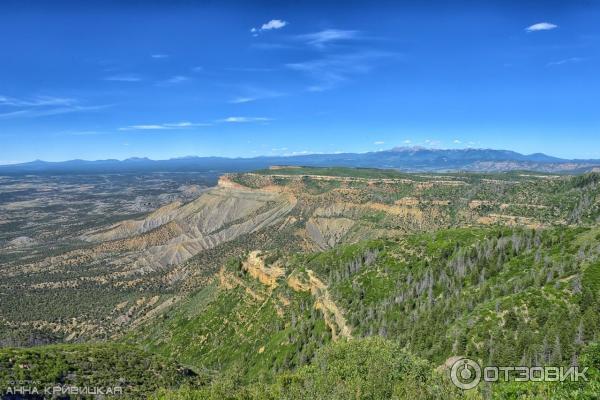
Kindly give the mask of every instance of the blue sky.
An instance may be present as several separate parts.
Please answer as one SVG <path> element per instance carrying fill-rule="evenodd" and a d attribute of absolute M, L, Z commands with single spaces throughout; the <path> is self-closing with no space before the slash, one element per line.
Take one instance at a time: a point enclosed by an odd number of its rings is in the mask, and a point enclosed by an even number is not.
<path fill-rule="evenodd" d="M 42 159 L 51 160 L 144 157 L 159 159 L 191 155 L 248 156 L 350 151 L 362 152 L 408 145 L 445 148 L 481 147 L 510 149 L 526 153 L 539 152 L 570 158 L 600 158 L 600 1 L 517 1 L 393 2 L 358 1 L 338 2 L 128 1 L 78 2 L 21 2 L 9 0 L 0 3 L 0 164 Z"/>

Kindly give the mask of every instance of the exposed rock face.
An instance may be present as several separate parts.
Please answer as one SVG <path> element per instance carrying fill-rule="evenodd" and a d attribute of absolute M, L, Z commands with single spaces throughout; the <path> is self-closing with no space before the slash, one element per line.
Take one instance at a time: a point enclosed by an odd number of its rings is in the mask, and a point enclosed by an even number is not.
<path fill-rule="evenodd" d="M 347 323 L 344 315 L 332 299 L 326 284 L 320 280 L 312 270 L 309 269 L 304 273 L 296 271 L 289 276 L 287 280 L 287 285 L 295 291 L 310 292 L 315 300 L 314 307 L 322 312 L 326 323 L 331 330 L 334 342 L 340 338 L 351 339 L 352 335 L 351 329 Z"/>
<path fill-rule="evenodd" d="M 273 291 L 277 288 L 279 283 L 285 282 L 289 288 L 297 292 L 305 292 L 310 293 L 314 300 L 314 308 L 322 313 L 326 324 L 331 331 L 333 340 L 346 339 L 352 339 L 352 331 L 346 320 L 343 312 L 333 300 L 328 287 L 311 269 L 301 270 L 293 270 L 286 278 L 286 269 L 277 263 L 268 267 L 265 265 L 264 258 L 260 251 L 252 251 L 242 263 L 242 269 L 253 279 L 264 285 L 265 290 L 257 292 L 250 287 L 247 282 L 222 268 L 217 275 L 219 286 L 224 290 L 230 290 L 237 287 L 244 288 L 246 294 L 250 295 L 253 300 L 263 302 L 268 298 L 273 298 L 278 315 L 283 316 L 282 308 L 287 306 L 291 302 L 280 291 L 275 298 Z"/>
<path fill-rule="evenodd" d="M 231 180 L 229 176 L 227 175 L 223 175 L 219 178 L 218 182 L 218 186 L 222 188 L 227 188 L 242 189 L 245 187 Z"/>
<path fill-rule="evenodd" d="M 310 218 L 306 224 L 306 229 L 308 237 L 321 249 L 331 248 L 340 242 L 344 236 L 354 225 L 356 221 L 346 218 L 318 218 Z"/>
<path fill-rule="evenodd" d="M 284 268 L 277 266 L 273 266 L 269 268 L 265 266 L 264 261 L 260 256 L 260 251 L 254 251 L 249 254 L 247 260 L 243 264 L 243 269 L 249 273 L 253 278 L 270 287 L 276 287 L 278 278 L 284 275 Z"/>
<path fill-rule="evenodd" d="M 190 203 L 183 205 L 178 202 L 172 203 L 157 210 L 141 220 L 124 221 L 106 230 L 89 234 L 86 239 L 92 241 L 101 241 L 114 240 L 109 243 L 113 251 L 118 249 L 134 251 L 144 249 L 143 253 L 136 255 L 134 263 L 140 268 L 157 268 L 180 264 L 203 250 L 211 248 L 244 234 L 248 234 L 282 221 L 295 205 L 295 201 L 293 197 L 277 193 L 246 189 L 235 189 L 219 187 L 206 192 Z M 122 238 L 135 236 L 135 240 Z M 99 248 L 107 245 L 103 243 Z"/>
<path fill-rule="evenodd" d="M 172 220 L 175 215 L 175 211 L 183 204 L 177 200 L 160 208 L 151 213 L 145 218 L 141 220 L 130 220 L 124 221 L 106 230 L 96 232 L 84 238 L 91 241 L 104 241 L 120 239 L 138 234 L 141 234 L 158 227 Z"/>
<path fill-rule="evenodd" d="M 110 300 L 116 303 L 113 311 L 99 310 L 102 316 L 68 325 L 62 321 L 39 321 L 34 325 L 24 325 L 17 321 L 14 327 L 52 333 L 66 341 L 79 340 L 83 337 L 104 337 L 114 335 L 151 318 L 170 307 L 182 297 L 178 294 L 158 297 L 164 287 L 180 290 L 190 280 L 203 279 L 204 265 L 190 267 L 186 261 L 204 251 L 210 251 L 242 236 L 258 232 L 278 232 L 281 227 L 294 221 L 290 214 L 296 203 L 296 198 L 288 193 L 246 188 L 217 187 L 206 191 L 187 204 L 177 201 L 164 206 L 140 219 L 127 220 L 99 230 L 90 231 L 82 238 L 88 242 L 88 246 L 16 266 L 10 266 L 3 270 L 3 277 L 17 280 L 19 276 L 35 276 L 33 282 L 23 286 L 23 290 L 56 291 L 57 295 L 86 288 L 97 291 L 105 288 L 112 294 Z M 265 284 L 274 283 L 281 271 L 265 267 L 257 253 L 246 262 L 247 271 Z M 12 241 L 11 246 L 29 246 L 36 243 L 31 238 L 21 237 Z M 123 294 L 135 290 L 132 301 L 121 309 L 117 306 L 123 302 Z M 0 324 L 12 326 L 13 322 L 0 320 Z M 238 249 L 244 245 L 235 243 L 234 248 Z M 83 271 L 79 276 L 71 271 Z"/>

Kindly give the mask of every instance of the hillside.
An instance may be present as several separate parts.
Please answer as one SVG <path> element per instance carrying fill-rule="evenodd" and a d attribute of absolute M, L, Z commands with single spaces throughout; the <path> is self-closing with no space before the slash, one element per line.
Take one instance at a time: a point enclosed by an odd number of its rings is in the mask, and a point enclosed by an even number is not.
<path fill-rule="evenodd" d="M 234 368 L 237 374 L 250 380 L 265 377 L 272 371 L 282 371 L 308 364 L 317 350 L 331 341 L 376 336 L 388 338 L 410 352 L 439 365 L 452 356 L 465 355 L 492 365 L 530 365 L 571 363 L 579 357 L 586 345 L 597 341 L 600 326 L 597 276 L 600 269 L 600 230 L 579 228 L 542 230 L 485 228 L 451 230 L 437 233 L 409 235 L 401 239 L 368 241 L 319 253 L 283 255 L 265 254 L 258 258 L 253 253 L 222 269 L 212 284 L 191 296 L 183 305 L 168 312 L 163 320 L 141 328 L 134 341 L 147 343 L 150 350 L 172 355 L 198 368 L 218 371 Z"/>
<path fill-rule="evenodd" d="M 44 242 L 34 245 L 41 256 L 20 259 L 19 254 L 29 254 L 28 249 L 8 249 L 0 288 L 1 308 L 0 340 L 7 344 L 41 343 L 115 337 L 181 299 L 187 293 L 204 286 L 228 259 L 252 250 L 312 251 L 329 249 L 343 243 L 351 243 L 372 238 L 393 238 L 416 232 L 428 232 L 455 227 L 522 226 L 532 228 L 593 224 L 600 214 L 597 174 L 574 177 L 518 173 L 487 175 L 469 174 L 403 174 L 393 171 L 336 168 L 332 169 L 279 168 L 249 173 L 228 175 L 221 177 L 218 187 L 204 191 L 191 201 L 174 201 L 140 218 L 126 220 L 81 232 L 75 249 L 44 256 Z M 9 288 L 20 291 L 22 296 L 10 296 Z M 25 314 L 16 310 L 29 310 Z"/>
<path fill-rule="evenodd" d="M 184 385 L 191 387 L 200 387 L 202 380 L 191 370 L 169 359 L 148 353 L 135 347 L 107 343 L 107 344 L 61 345 L 38 347 L 27 349 L 0 349 L 0 394 L 5 394 L 6 388 L 15 388 L 15 398 L 20 398 L 17 391 L 21 388 L 37 388 L 38 394 L 29 398 L 51 398 L 55 390 L 68 390 L 77 398 L 77 390 L 85 388 L 96 388 L 98 394 L 107 393 L 109 398 L 119 397 L 140 398 L 150 395 L 159 389 L 174 389 Z"/>
<path fill-rule="evenodd" d="M 402 348 L 408 364 L 426 370 L 435 394 L 395 376 L 386 376 L 385 394 L 410 389 L 417 398 L 451 397 L 457 393 L 434 369 L 457 356 L 468 356 L 484 364 L 559 365 L 590 363 L 599 340 L 600 175 L 563 176 L 515 172 L 500 174 L 407 174 L 389 170 L 335 168 L 275 167 L 270 169 L 221 176 L 217 187 L 201 192 L 192 200 L 176 200 L 142 216 L 87 229 L 80 234 L 78 248 L 31 260 L 10 257 L 2 269 L 0 342 L 5 346 L 86 342 L 117 343 L 124 348 L 187 366 L 197 377 L 190 381 L 178 378 L 153 386 L 140 377 L 144 393 L 171 386 L 162 396 L 187 396 L 183 386 L 192 385 L 188 396 L 247 396 L 257 389 L 294 398 L 327 389 L 322 359 L 340 353 L 358 369 L 370 345 L 385 353 Z M 44 352 L 81 354 L 65 370 L 76 370 L 89 345 L 76 344 L 39 348 Z M 523 386 L 508 384 L 493 388 L 499 397 L 523 390 Z M 559 399 L 564 389 L 583 394 L 596 386 L 554 387 Z M 10 359 L 38 357 L 26 350 L 10 350 Z M 283 382 L 310 382 L 295 388 Z M 532 396 L 541 387 L 534 385 L 527 389 Z M 357 381 L 358 388 L 369 382 Z M 20 296 L 9 295 L 19 289 Z"/>

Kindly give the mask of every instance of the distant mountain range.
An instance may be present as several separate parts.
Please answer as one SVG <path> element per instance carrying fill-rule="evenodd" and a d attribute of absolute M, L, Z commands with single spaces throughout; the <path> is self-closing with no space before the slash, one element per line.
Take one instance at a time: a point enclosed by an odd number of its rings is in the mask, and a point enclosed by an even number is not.
<path fill-rule="evenodd" d="M 45 173 L 97 173 L 142 172 L 241 171 L 263 168 L 273 165 L 335 166 L 396 169 L 405 171 L 420 172 L 472 171 L 491 172 L 518 170 L 563 173 L 579 173 L 591 171 L 600 171 L 600 160 L 563 159 L 539 153 L 526 155 L 507 150 L 481 149 L 433 149 L 417 147 L 397 147 L 390 150 L 362 153 L 311 154 L 291 156 L 265 156 L 249 158 L 201 157 L 194 156 L 164 160 L 153 160 L 146 158 L 131 158 L 120 161 L 113 159 L 92 161 L 80 160 L 73 160 L 61 162 L 49 162 L 37 160 L 32 162 L 0 166 L 0 174 Z"/>

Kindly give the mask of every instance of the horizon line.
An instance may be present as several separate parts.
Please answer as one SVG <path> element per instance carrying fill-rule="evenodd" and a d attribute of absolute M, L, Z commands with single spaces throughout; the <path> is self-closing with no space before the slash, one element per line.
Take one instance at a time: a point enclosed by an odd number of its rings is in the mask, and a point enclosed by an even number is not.
<path fill-rule="evenodd" d="M 76 161 L 87 162 L 116 161 L 119 162 L 138 160 L 143 160 L 156 162 L 196 158 L 216 158 L 236 160 L 244 159 L 271 158 L 290 158 L 306 156 L 323 155 L 358 154 L 363 154 L 387 152 L 398 150 L 416 150 L 439 151 L 460 151 L 475 150 L 484 151 L 484 150 L 513 152 L 523 156 L 542 155 L 564 161 L 587 161 L 589 160 L 600 161 L 600 159 L 590 158 L 569 158 L 559 157 L 540 152 L 535 152 L 527 154 L 514 150 L 500 148 L 480 147 L 446 148 L 428 147 L 416 145 L 414 146 L 395 146 L 388 149 L 371 151 L 357 152 L 346 151 L 330 152 L 311 152 L 292 154 L 267 154 L 252 156 L 231 156 L 209 155 L 202 156 L 198 155 L 191 155 L 174 157 L 163 159 L 153 159 L 146 156 L 142 157 L 138 157 L 134 156 L 121 159 L 115 158 L 110 158 L 89 160 L 76 158 L 56 161 L 48 161 L 40 159 L 36 159 L 29 161 L 23 161 L 5 164 L 0 164 L 0 167 L 15 166 L 34 163 L 63 163 Z"/>

